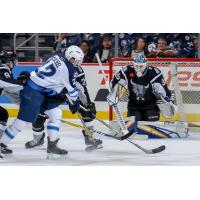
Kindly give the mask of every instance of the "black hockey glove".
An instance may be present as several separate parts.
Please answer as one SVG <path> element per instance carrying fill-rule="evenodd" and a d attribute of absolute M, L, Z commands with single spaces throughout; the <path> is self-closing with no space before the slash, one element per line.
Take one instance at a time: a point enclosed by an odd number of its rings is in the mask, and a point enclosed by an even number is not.
<path fill-rule="evenodd" d="M 80 111 L 79 111 L 82 117 L 85 121 L 93 121 L 91 120 L 95 119 L 96 113 L 96 108 L 94 103 L 92 101 L 88 106 L 84 107 L 88 110 L 86 111 L 82 110 L 84 109 L 80 109 Z"/>
<path fill-rule="evenodd" d="M 25 85 L 27 81 L 30 77 L 30 73 L 26 71 L 22 71 L 19 75 L 17 79 L 18 80 L 22 81 L 23 85 Z"/>
<path fill-rule="evenodd" d="M 80 106 L 80 102 L 78 99 L 75 101 L 71 101 L 74 103 L 72 104 L 69 103 L 69 108 L 72 113 L 73 114 L 74 114 L 79 111 Z"/>
<path fill-rule="evenodd" d="M 92 102 L 87 106 L 88 111 L 89 110 L 87 114 L 89 114 L 87 115 L 93 119 L 95 118 L 96 114 L 96 109 L 95 104 L 96 103 Z"/>

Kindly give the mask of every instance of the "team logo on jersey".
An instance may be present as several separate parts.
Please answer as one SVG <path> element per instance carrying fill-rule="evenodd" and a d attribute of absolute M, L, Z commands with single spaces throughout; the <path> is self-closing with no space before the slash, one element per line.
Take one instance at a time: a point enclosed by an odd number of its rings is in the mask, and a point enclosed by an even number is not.
<path fill-rule="evenodd" d="M 149 84 L 146 86 L 134 83 L 131 79 L 130 83 L 131 81 L 132 89 L 133 93 L 136 95 L 136 99 L 139 101 L 142 101 L 140 100 L 144 101 L 145 99 L 144 98 L 145 94 L 149 87 Z"/>
<path fill-rule="evenodd" d="M 7 72 L 5 72 L 4 75 L 6 78 L 10 78 L 11 77 L 9 73 Z"/>

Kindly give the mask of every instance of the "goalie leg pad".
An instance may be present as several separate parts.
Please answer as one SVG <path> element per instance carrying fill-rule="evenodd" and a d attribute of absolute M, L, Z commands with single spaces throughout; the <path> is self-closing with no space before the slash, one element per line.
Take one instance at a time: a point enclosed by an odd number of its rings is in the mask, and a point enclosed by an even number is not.
<path fill-rule="evenodd" d="M 143 132 L 143 134 L 145 134 L 149 135 L 149 138 L 178 138 L 187 137 L 188 135 L 188 123 L 184 122 L 154 122 L 140 121 L 137 126 L 138 130 L 144 131 Z"/>

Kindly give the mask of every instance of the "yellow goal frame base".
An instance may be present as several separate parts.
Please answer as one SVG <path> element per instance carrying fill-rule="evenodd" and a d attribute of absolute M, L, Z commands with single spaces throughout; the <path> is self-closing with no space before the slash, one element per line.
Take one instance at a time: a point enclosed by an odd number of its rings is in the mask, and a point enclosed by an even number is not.
<path fill-rule="evenodd" d="M 200 114 L 187 113 L 186 115 L 188 122 L 200 122 Z M 79 117 L 75 114 L 71 114 L 71 112 L 67 110 L 63 110 L 62 112 L 63 114 L 63 118 L 76 119 Z M 97 113 L 97 117 L 104 120 L 108 120 L 109 118 L 109 112 L 103 111 L 98 111 Z M 7 109 L 9 114 L 9 117 L 16 117 L 18 113 L 18 109 Z M 161 121 L 176 121 L 180 120 L 180 118 L 178 114 L 176 114 L 173 118 L 169 120 L 170 119 L 165 119 L 161 114 Z M 126 115 L 126 113 L 122 113 L 124 114 L 125 117 Z M 115 120 L 115 117 L 114 118 Z"/>

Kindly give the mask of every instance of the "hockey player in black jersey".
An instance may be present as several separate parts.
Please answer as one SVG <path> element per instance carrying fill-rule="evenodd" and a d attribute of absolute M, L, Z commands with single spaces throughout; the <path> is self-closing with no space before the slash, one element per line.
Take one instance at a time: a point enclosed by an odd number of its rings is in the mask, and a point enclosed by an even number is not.
<path fill-rule="evenodd" d="M 16 55 L 11 51 L 1 51 L 0 54 L 0 82 L 2 81 L 6 82 L 6 83 L 8 87 L 14 84 L 20 85 L 24 84 L 21 81 L 13 79 L 12 69 L 15 64 L 16 60 Z M 9 115 L 7 110 L 1 106 L 0 107 L 0 137 L 4 130 L 5 131 Z M 7 154 L 8 154 L 12 153 L 12 149 L 11 151 L 5 144 L 1 143 L 0 142 L 0 147 L 2 151 L 2 153 Z M 0 87 L 0 95 L 1 95 L 5 92 L 1 86 Z"/>
<path fill-rule="evenodd" d="M 158 121 L 160 117 L 160 111 L 163 113 L 163 108 L 162 111 L 157 101 L 162 101 L 163 105 L 164 103 L 165 117 L 167 114 L 169 118 L 173 116 L 175 111 L 174 106 L 170 100 L 171 95 L 169 90 L 164 80 L 163 76 L 161 72 L 158 68 L 149 66 L 146 57 L 142 55 L 138 55 L 134 60 L 134 65 L 129 65 L 120 69 L 115 75 L 111 82 L 111 87 L 112 89 L 110 93 L 107 98 L 109 104 L 112 105 L 116 103 L 117 90 L 117 86 L 119 83 L 122 87 L 127 86 L 128 91 L 129 95 L 128 100 L 128 117 L 135 116 L 137 121 Z"/>
<path fill-rule="evenodd" d="M 87 85 L 85 77 L 85 74 L 82 68 L 83 67 L 77 66 L 78 77 L 76 79 L 76 87 L 78 91 L 78 95 L 82 106 L 84 106 L 88 111 L 86 112 L 81 109 L 79 111 L 81 115 L 83 120 L 86 124 L 88 128 L 93 128 L 93 122 L 94 117 L 96 114 L 96 110 L 95 105 L 91 100 L 87 89 Z M 45 136 L 44 129 L 44 124 L 48 117 L 46 114 L 40 114 L 37 119 L 36 122 L 34 122 L 32 127 L 33 131 L 33 138 L 32 140 L 27 142 L 25 145 L 26 148 L 32 148 L 43 145 Z M 93 136 L 89 135 L 84 130 L 82 131 L 84 138 L 86 147 L 88 148 L 92 146 L 96 148 L 97 149 L 102 148 L 102 141 L 98 139 L 93 138 Z M 66 93 L 67 93 L 66 89 L 64 88 L 61 93 L 51 98 L 55 101 L 55 99 L 58 105 L 59 105 L 67 101 L 66 97 Z M 51 101 L 51 99 L 48 100 Z"/>

